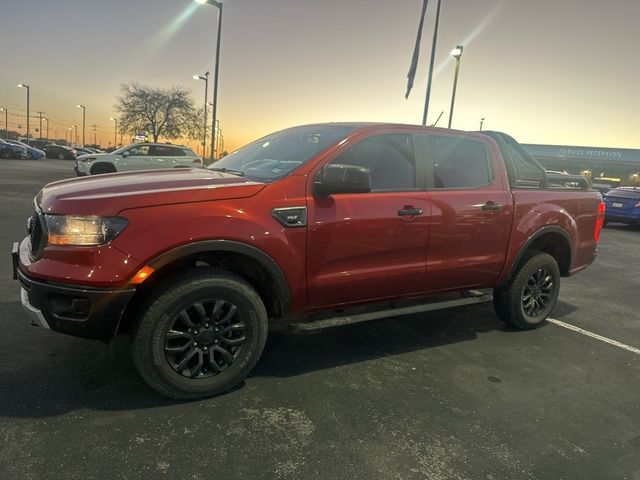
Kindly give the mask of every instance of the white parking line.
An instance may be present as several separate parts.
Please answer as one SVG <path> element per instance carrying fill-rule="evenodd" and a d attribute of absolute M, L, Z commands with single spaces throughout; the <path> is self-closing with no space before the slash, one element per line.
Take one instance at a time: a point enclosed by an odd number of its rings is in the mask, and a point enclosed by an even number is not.
<path fill-rule="evenodd" d="M 594 333 L 556 319 L 548 318 L 547 321 L 554 324 L 559 326 L 582 334 L 596 339 L 636 354 L 640 356 L 640 348 L 633 347 L 620 342 Z"/>

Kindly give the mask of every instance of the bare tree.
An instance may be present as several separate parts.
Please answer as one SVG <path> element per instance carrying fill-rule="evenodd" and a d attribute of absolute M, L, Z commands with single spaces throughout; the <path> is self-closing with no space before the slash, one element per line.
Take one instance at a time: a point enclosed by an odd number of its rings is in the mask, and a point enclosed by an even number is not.
<path fill-rule="evenodd" d="M 154 88 L 132 83 L 121 85 L 122 95 L 117 98 L 118 102 L 115 106 L 120 115 L 119 130 L 123 133 L 134 135 L 139 132 L 146 131 L 152 136 L 154 143 L 161 137 L 172 139 L 179 138 L 192 132 L 193 125 L 197 120 L 197 113 L 190 95 L 190 91 L 180 86 L 175 86 L 168 89 Z"/>

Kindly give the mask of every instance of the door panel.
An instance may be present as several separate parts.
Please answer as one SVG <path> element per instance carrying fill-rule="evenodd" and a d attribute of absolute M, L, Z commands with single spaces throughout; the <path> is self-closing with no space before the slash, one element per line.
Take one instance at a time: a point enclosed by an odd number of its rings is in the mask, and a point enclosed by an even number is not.
<path fill-rule="evenodd" d="M 424 289 L 426 250 L 428 231 L 429 205 L 426 192 L 374 192 L 367 194 L 341 194 L 322 199 L 310 197 L 308 208 L 308 246 L 307 269 L 309 300 L 312 305 L 327 305 L 421 293 Z M 423 215 L 399 217 L 398 211 L 408 207 L 423 209 Z"/>
<path fill-rule="evenodd" d="M 434 291 L 452 289 L 491 286 L 500 273 L 504 264 L 512 220 L 511 193 L 488 189 L 456 191 L 436 190 L 430 192 L 431 206 L 431 232 L 427 262 L 427 290 Z M 500 210 L 486 210 L 481 207 L 490 201 L 500 205 Z"/>
<path fill-rule="evenodd" d="M 509 240 L 513 214 L 511 193 L 505 180 L 506 173 L 496 151 L 491 149 L 489 144 L 480 141 L 476 138 L 465 138 L 458 135 L 428 135 L 423 138 L 429 141 L 418 144 L 426 147 L 427 183 L 431 205 L 430 232 L 427 260 L 427 275 L 426 286 L 429 291 L 438 291 L 492 286 L 502 270 Z"/>

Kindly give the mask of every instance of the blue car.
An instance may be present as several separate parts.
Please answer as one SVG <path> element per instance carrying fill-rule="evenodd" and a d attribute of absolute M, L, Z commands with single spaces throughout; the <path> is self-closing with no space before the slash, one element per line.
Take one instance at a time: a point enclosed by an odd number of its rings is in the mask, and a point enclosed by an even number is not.
<path fill-rule="evenodd" d="M 640 187 L 619 187 L 607 192 L 603 196 L 606 207 L 605 216 L 605 223 L 609 222 L 624 223 L 630 225 L 640 225 Z"/>
<path fill-rule="evenodd" d="M 27 158 L 27 151 L 25 147 L 4 141 L 5 140 L 0 139 L 0 158 L 12 159 L 16 159 Z"/>
<path fill-rule="evenodd" d="M 4 140 L 8 143 L 15 145 L 21 146 L 25 148 L 27 152 L 27 158 L 37 160 L 45 157 L 46 155 L 44 151 L 26 144 L 22 142 L 14 140 Z"/>

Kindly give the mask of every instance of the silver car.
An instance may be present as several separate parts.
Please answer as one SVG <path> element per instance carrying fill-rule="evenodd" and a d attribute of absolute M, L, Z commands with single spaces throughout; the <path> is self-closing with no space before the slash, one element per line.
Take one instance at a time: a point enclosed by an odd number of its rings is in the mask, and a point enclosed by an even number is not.
<path fill-rule="evenodd" d="M 203 160 L 188 147 L 163 143 L 137 143 L 123 147 L 110 153 L 98 154 L 90 154 L 79 156 L 76 160 L 75 171 L 78 176 L 92 175 L 127 171 L 185 167 L 190 168 L 198 168 L 203 166 Z"/>

